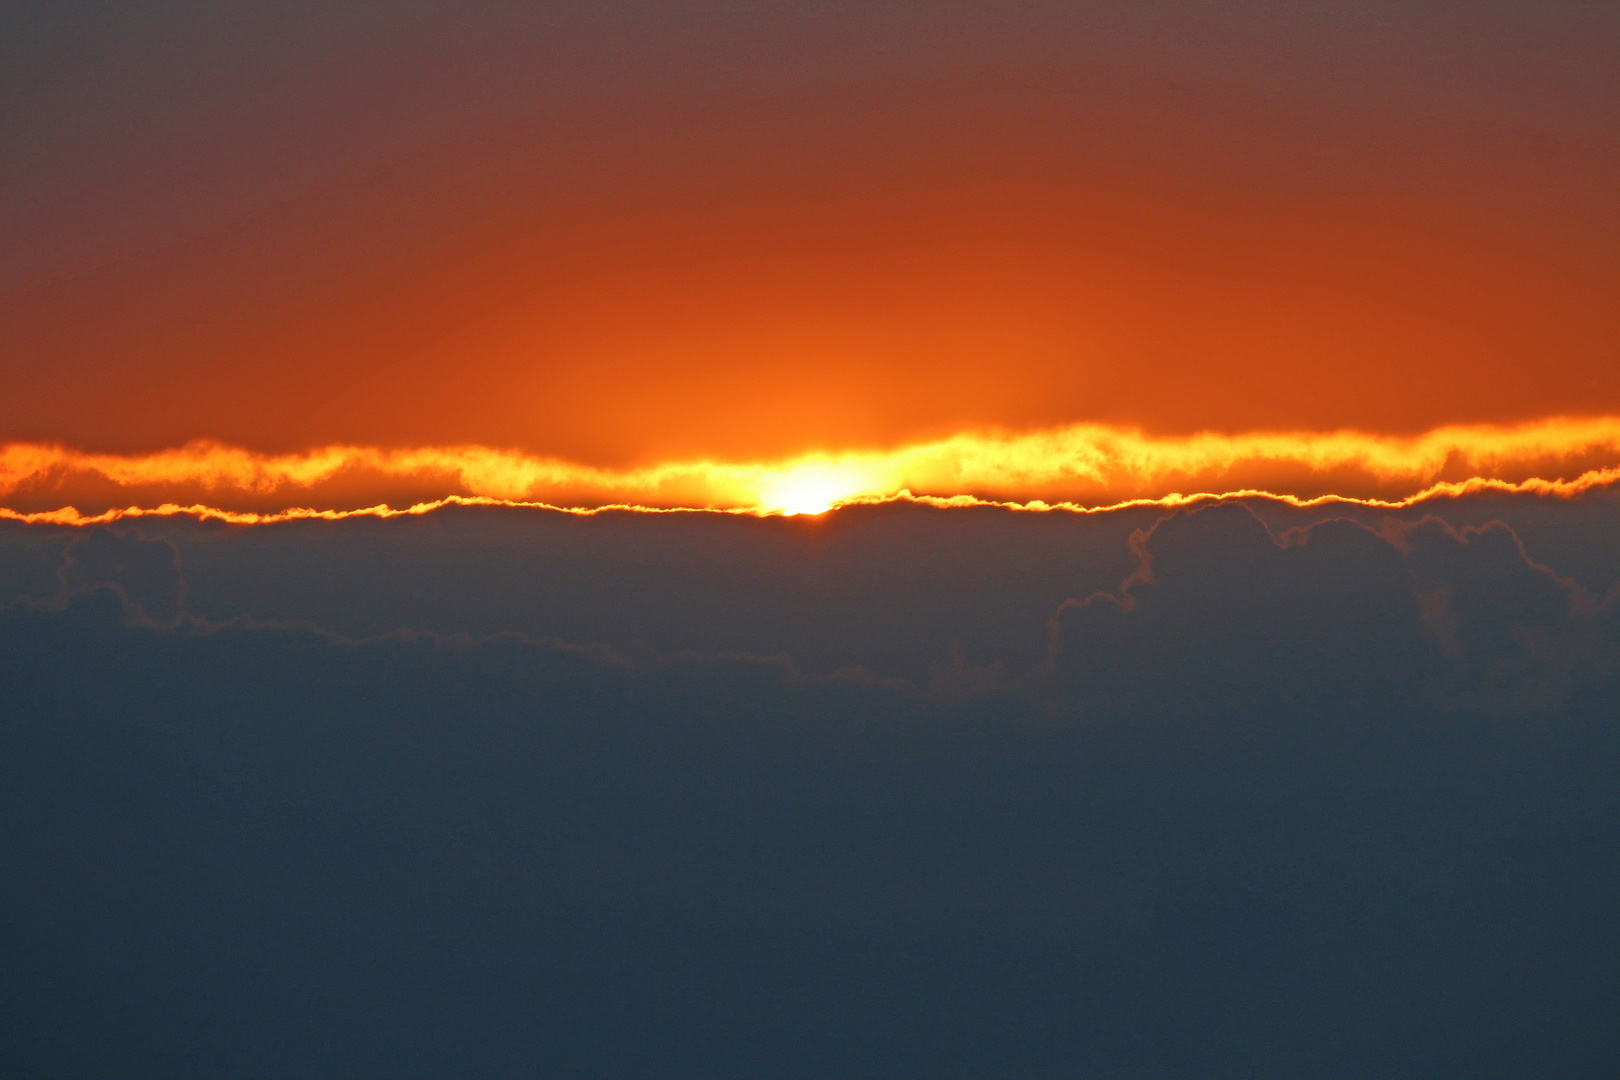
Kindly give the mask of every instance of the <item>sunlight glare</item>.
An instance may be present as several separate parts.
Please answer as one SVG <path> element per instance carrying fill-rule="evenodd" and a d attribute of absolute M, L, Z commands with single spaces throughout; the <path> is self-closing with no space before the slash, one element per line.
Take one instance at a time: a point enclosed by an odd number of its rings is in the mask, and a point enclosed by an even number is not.
<path fill-rule="evenodd" d="M 817 515 L 825 512 L 840 500 L 862 493 L 865 480 L 852 469 L 821 462 L 810 462 L 784 470 L 765 484 L 759 504 L 766 509 L 779 511 L 785 516 L 802 515 Z"/>

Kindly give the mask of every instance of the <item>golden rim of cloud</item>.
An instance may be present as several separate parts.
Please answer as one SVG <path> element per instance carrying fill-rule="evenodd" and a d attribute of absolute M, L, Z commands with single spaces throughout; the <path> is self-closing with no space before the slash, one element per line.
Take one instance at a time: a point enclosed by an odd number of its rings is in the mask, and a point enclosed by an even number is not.
<path fill-rule="evenodd" d="M 1620 467 L 1620 417 L 1556 418 L 1509 426 L 1457 425 L 1405 437 L 1355 431 L 1216 433 L 1160 437 L 1129 428 L 1084 424 L 1025 432 L 981 431 L 887 449 L 808 454 L 770 462 L 683 461 L 615 469 L 481 446 L 398 448 L 335 446 L 277 456 L 206 441 L 148 454 L 91 453 L 55 444 L 15 443 L 0 446 L 0 503 L 40 503 L 60 494 L 59 508 L 29 513 L 12 506 L 0 513 L 15 520 L 77 522 L 109 520 L 107 514 L 79 513 L 74 501 L 91 489 L 109 507 L 126 496 L 134 506 L 107 513 L 200 513 L 240 522 L 421 511 L 449 503 L 542 506 L 579 511 L 703 509 L 760 514 L 819 513 L 838 505 L 902 498 L 954 505 L 991 503 L 1033 509 L 1097 509 L 1148 503 L 1169 505 L 1221 495 L 1267 495 L 1306 504 L 1338 499 L 1388 507 L 1486 488 L 1566 496 L 1613 482 Z M 404 510 L 352 504 L 366 492 L 403 487 L 432 494 Z M 341 488 L 349 508 L 320 509 Z"/>

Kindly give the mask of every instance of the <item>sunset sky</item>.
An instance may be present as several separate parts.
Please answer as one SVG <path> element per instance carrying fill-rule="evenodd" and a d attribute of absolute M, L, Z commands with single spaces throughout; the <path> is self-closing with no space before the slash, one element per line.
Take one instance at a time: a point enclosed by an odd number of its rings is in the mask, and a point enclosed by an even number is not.
<path fill-rule="evenodd" d="M 1620 414 L 1620 68 L 1620 20 L 1606 4 L 1088 4 L 345 3 L 16 5 L 4 11 L 0 275 L 1 439 L 98 453 L 149 454 L 204 440 L 272 456 L 341 445 L 376 449 L 479 446 L 593 467 L 776 462 L 815 452 L 884 451 L 969 433 L 1101 424 L 1160 436 L 1337 430 L 1412 437 L 1439 427 Z"/>
<path fill-rule="evenodd" d="M 1369 1080 L 1613 1080 L 1620 1071 L 1620 860 L 1620 6 L 1609 0 L 765 0 L 0 0 L 0 1075 L 9 1080 L 530 1080 Z"/>

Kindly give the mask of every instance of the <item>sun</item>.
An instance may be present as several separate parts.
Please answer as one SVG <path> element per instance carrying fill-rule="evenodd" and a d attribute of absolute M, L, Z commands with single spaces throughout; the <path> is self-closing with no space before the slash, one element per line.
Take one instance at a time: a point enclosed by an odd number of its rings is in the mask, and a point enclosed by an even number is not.
<path fill-rule="evenodd" d="M 791 467 L 783 470 L 764 484 L 760 504 L 765 509 L 781 512 L 784 516 L 821 514 L 832 508 L 838 501 L 862 493 L 862 480 L 853 469 L 828 463 L 812 462 Z"/>

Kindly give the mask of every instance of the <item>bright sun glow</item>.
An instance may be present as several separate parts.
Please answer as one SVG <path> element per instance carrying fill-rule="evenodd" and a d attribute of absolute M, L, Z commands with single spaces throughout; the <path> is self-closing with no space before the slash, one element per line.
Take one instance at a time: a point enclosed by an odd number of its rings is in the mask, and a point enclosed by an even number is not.
<path fill-rule="evenodd" d="M 855 474 L 854 470 L 824 463 L 806 463 L 786 470 L 766 483 L 760 502 L 766 509 L 779 510 L 785 515 L 809 514 L 814 515 L 827 512 L 837 501 L 862 493 L 864 478 Z"/>

